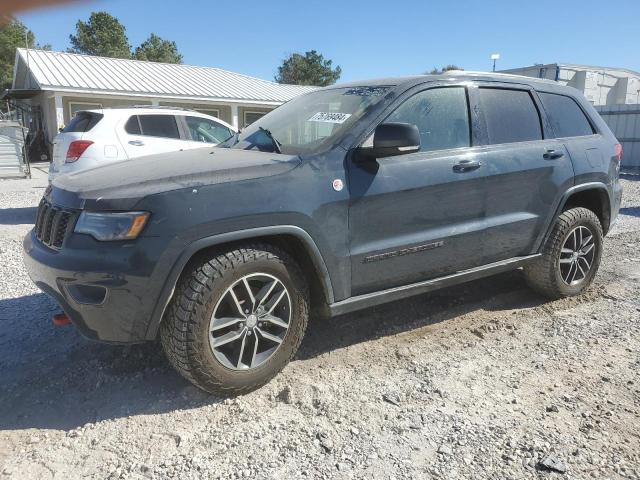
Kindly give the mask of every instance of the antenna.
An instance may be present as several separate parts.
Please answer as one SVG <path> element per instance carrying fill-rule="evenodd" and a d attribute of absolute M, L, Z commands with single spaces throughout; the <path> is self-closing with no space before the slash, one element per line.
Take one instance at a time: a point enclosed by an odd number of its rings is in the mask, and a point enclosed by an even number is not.
<path fill-rule="evenodd" d="M 26 75 L 26 79 L 28 83 L 27 88 L 31 88 L 30 78 L 31 78 L 30 68 L 29 55 L 29 45 L 28 36 L 29 30 L 25 26 L 25 42 L 26 58 L 27 70 Z"/>

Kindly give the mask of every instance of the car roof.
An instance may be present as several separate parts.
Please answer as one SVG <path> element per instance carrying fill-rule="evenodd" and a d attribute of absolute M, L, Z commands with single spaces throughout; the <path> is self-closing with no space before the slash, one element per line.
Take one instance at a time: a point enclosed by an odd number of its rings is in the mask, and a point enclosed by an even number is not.
<path fill-rule="evenodd" d="M 120 107 L 94 108 L 79 110 L 80 111 L 92 112 L 112 115 L 145 114 L 172 114 L 179 115 L 190 114 L 201 115 L 207 117 L 212 117 L 210 115 L 194 110 L 178 107 L 150 106 L 128 106 L 124 107 Z"/>
<path fill-rule="evenodd" d="M 371 86 L 384 86 L 407 87 L 418 84 L 439 81 L 482 81 L 525 84 L 537 88 L 567 88 L 557 82 L 550 80 L 518 75 L 489 72 L 481 72 L 457 70 L 453 70 L 438 74 L 431 74 L 396 77 L 390 77 L 348 82 L 348 83 L 337 84 L 326 88 L 335 88 Z"/>
<path fill-rule="evenodd" d="M 126 107 L 114 107 L 99 109 L 87 109 L 79 110 L 75 113 L 84 112 L 96 113 L 108 117 L 112 121 L 116 121 L 120 118 L 128 115 L 151 114 L 187 115 L 210 119 L 235 131 L 238 130 L 223 120 L 215 116 L 189 109 L 178 107 L 150 106 L 128 106 Z"/>

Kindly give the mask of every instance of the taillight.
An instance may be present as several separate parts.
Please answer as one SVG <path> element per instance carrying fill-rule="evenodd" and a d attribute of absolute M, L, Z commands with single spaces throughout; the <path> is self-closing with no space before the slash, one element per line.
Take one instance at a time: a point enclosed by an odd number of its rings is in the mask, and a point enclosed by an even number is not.
<path fill-rule="evenodd" d="M 78 160 L 88 147 L 94 143 L 94 142 L 87 140 L 77 140 L 70 143 L 66 156 L 65 163 L 72 163 Z"/>
<path fill-rule="evenodd" d="M 621 162 L 623 157 L 623 148 L 621 144 L 617 144 L 616 143 L 614 153 L 615 151 L 615 157 L 617 158 L 618 162 Z"/>

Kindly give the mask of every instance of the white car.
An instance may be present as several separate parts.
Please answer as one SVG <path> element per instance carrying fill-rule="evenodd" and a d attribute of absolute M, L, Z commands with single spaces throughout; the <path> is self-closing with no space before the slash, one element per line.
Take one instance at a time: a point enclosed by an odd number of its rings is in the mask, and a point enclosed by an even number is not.
<path fill-rule="evenodd" d="M 132 159 L 147 155 L 202 147 L 206 144 L 215 145 L 227 139 L 237 131 L 232 126 L 214 117 L 193 111 L 171 108 L 133 107 L 79 111 L 61 133 L 56 136 L 53 143 L 53 159 L 49 171 L 49 181 L 59 175 L 93 168 L 106 163 Z"/>

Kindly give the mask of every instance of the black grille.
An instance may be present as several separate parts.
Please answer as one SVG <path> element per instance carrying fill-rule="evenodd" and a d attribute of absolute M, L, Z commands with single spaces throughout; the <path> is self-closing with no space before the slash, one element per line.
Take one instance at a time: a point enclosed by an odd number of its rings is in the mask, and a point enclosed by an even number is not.
<path fill-rule="evenodd" d="M 58 249 L 62 247 L 68 232 L 72 229 L 75 218 L 75 212 L 52 205 L 43 198 L 39 205 L 36 217 L 36 221 L 34 229 L 37 239 L 47 246 Z"/>

